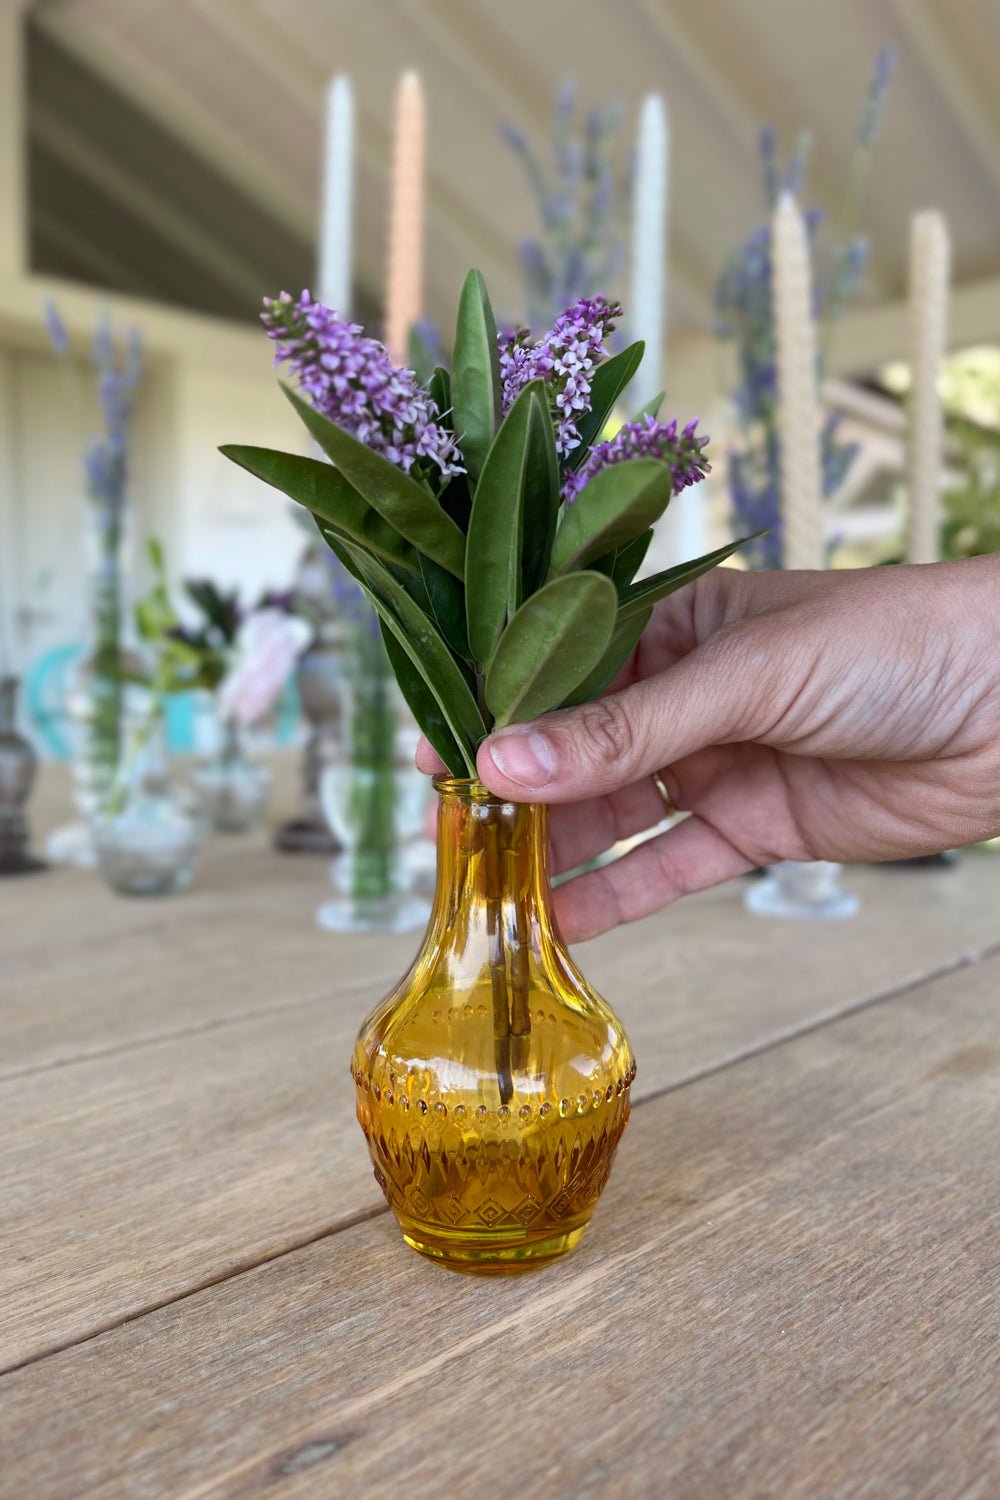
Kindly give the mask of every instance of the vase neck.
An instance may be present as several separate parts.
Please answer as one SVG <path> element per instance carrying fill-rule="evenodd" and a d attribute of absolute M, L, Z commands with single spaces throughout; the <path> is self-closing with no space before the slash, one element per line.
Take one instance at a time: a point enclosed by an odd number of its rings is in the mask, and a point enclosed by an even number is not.
<path fill-rule="evenodd" d="M 480 907 L 488 920 L 487 906 L 517 907 L 530 926 L 551 924 L 551 892 L 548 868 L 548 823 L 546 806 L 509 803 L 495 797 L 479 782 L 440 777 L 435 783 L 439 796 L 437 885 L 430 929 L 442 934 L 455 927 L 457 914 L 464 913 L 460 927 L 467 931 L 471 907 Z"/>

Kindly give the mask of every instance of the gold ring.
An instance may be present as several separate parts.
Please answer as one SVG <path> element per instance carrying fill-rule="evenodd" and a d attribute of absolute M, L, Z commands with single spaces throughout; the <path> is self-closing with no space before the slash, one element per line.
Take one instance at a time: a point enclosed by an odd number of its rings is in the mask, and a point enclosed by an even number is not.
<path fill-rule="evenodd" d="M 651 778 L 655 788 L 664 806 L 666 815 L 670 817 L 676 816 L 680 810 L 673 801 L 659 772 L 654 771 Z"/>

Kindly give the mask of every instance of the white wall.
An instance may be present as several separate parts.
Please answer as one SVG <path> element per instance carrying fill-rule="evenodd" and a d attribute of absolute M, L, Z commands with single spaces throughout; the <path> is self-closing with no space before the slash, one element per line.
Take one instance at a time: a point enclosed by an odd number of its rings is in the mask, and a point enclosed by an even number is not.
<path fill-rule="evenodd" d="M 249 601 L 265 588 L 287 585 L 304 542 L 290 515 L 290 503 L 224 459 L 216 450 L 221 442 L 234 441 L 305 450 L 302 429 L 278 389 L 265 335 L 203 318 L 105 296 L 77 287 L 21 277 L 0 281 L 0 610 L 17 669 L 22 671 L 52 646 L 82 639 L 86 624 L 86 570 L 82 457 L 97 423 L 93 371 L 86 366 L 86 348 L 99 311 L 108 304 L 118 328 L 134 323 L 143 334 L 149 362 L 136 410 L 130 488 L 134 593 L 145 586 L 144 541 L 151 534 L 162 539 L 173 579 L 205 574 L 228 586 L 238 586 Z M 67 369 L 48 349 L 41 306 L 46 295 L 58 302 L 70 327 L 83 401 L 76 412 L 66 388 Z"/>

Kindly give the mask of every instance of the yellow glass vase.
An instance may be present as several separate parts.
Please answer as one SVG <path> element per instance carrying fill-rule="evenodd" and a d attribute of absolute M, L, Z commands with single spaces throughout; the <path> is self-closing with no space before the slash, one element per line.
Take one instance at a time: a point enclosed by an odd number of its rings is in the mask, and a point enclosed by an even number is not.
<path fill-rule="evenodd" d="M 437 888 L 428 930 L 412 969 L 363 1023 L 352 1062 L 358 1113 L 379 1182 L 410 1246 L 453 1270 L 497 1274 L 528 1269 L 574 1248 L 605 1185 L 627 1116 L 635 1063 L 622 1024 L 577 971 L 554 928 L 548 872 L 547 809 L 502 802 L 477 781 L 442 778 L 435 783 L 439 795 Z"/>

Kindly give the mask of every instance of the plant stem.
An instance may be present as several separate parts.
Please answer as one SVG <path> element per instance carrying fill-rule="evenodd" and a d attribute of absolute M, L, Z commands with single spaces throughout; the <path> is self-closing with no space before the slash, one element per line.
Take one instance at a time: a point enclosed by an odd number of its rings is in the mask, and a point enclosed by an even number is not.
<path fill-rule="evenodd" d="M 497 1081 L 501 1104 L 506 1106 L 514 1094 L 511 1067 L 511 1025 L 503 934 L 503 909 L 497 809 L 486 806 L 482 830 L 483 852 L 482 858 L 483 888 L 486 904 Z"/>
<path fill-rule="evenodd" d="M 511 995 L 510 1000 L 510 1016 L 512 1039 L 512 1066 L 517 1069 L 523 1069 L 527 1061 L 528 1043 L 531 1028 L 530 999 L 529 943 L 524 898 L 527 884 L 518 854 L 518 828 L 523 819 L 520 810 L 516 810 L 509 825 L 505 825 L 503 851 L 507 868 L 506 886 L 513 907 L 514 927 L 513 940 L 509 946 Z"/>

